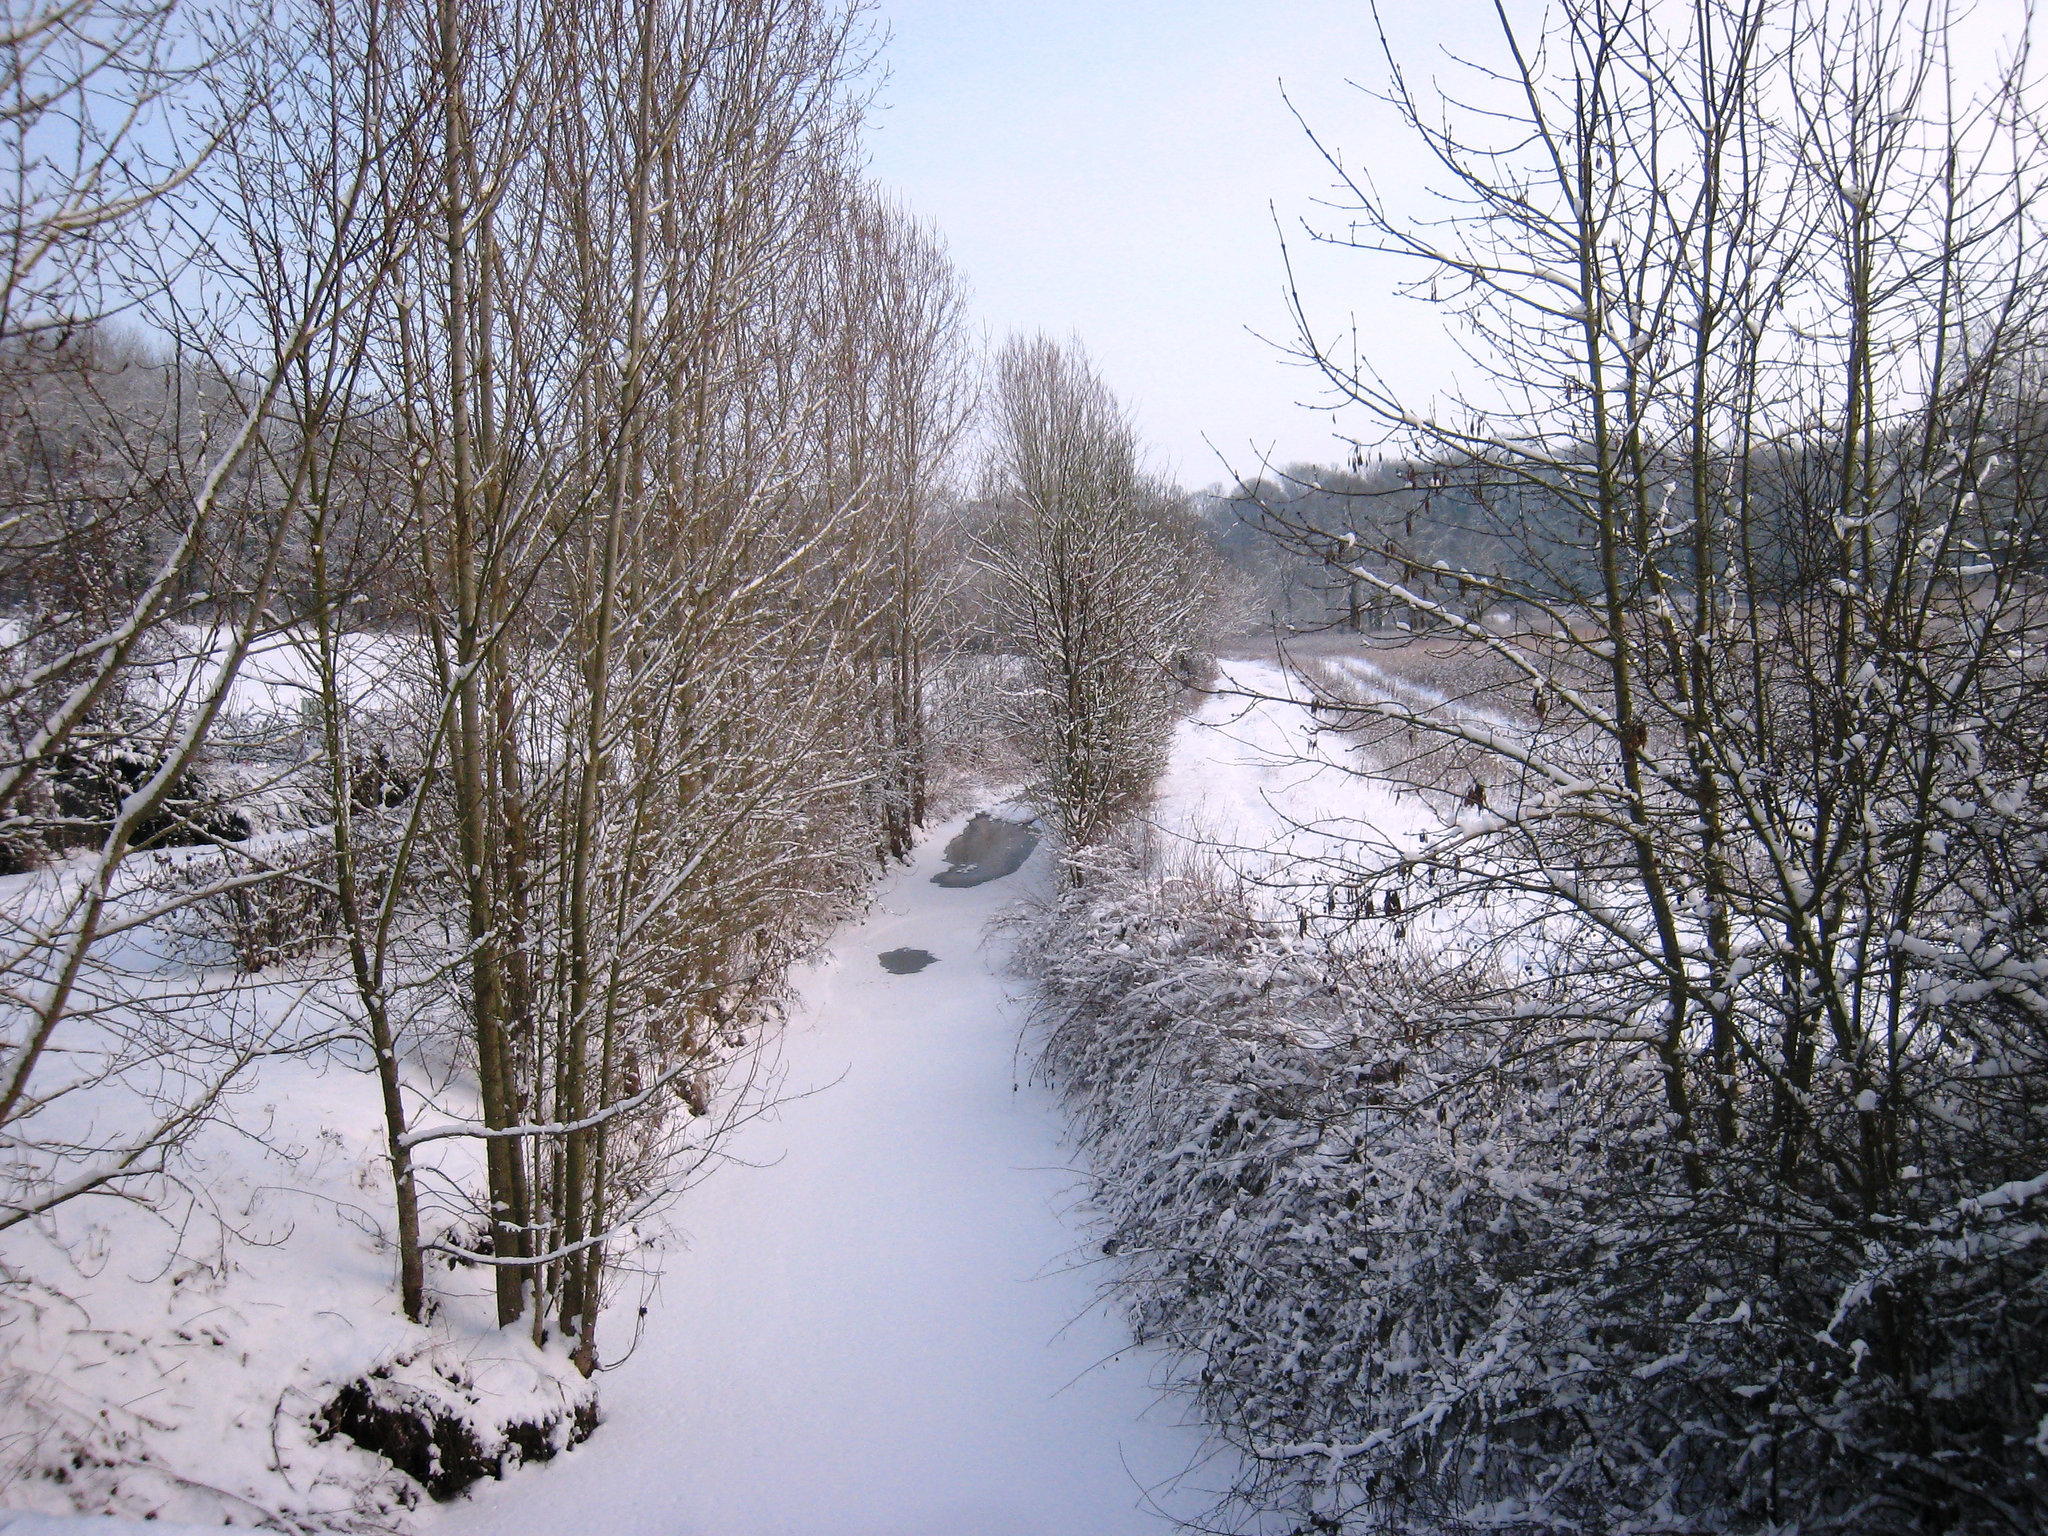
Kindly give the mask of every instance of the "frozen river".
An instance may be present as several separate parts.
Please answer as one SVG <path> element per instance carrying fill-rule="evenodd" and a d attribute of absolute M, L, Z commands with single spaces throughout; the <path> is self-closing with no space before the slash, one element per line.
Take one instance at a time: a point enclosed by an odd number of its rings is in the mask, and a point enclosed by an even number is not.
<path fill-rule="evenodd" d="M 687 1198 L 681 1218 L 690 1246 L 671 1256 L 639 1350 L 603 1383 L 607 1425 L 573 1454 L 489 1484 L 422 1524 L 456 1536 L 1114 1536 L 1170 1530 L 1157 1509 L 1199 1513 L 1213 1467 L 1176 1484 L 1205 1443 L 1152 1388 L 1157 1358 L 1131 1348 L 1122 1321 L 1092 1304 L 1103 1271 L 1082 1228 L 1064 1215 L 1078 1191 L 1055 1105 L 1028 1081 L 1017 1050 L 1023 1003 L 983 927 L 1045 872 L 1042 850 L 1012 876 L 965 888 L 933 884 L 960 821 L 938 829 L 801 982 L 803 1003 L 786 1040 L 787 1091 L 815 1090 L 738 1132 L 737 1158 Z M 914 973 L 891 974 L 878 957 L 909 948 L 937 957 Z"/>

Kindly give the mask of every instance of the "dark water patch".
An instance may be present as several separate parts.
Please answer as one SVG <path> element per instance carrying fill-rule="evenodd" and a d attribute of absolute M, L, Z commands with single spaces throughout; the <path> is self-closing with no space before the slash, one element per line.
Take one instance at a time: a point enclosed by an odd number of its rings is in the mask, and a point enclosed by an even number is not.
<path fill-rule="evenodd" d="M 880 954 L 878 958 L 883 968 L 891 974 L 900 975 L 915 974 L 935 962 L 938 958 L 926 950 L 915 948 L 898 948 Z"/>
<path fill-rule="evenodd" d="M 943 855 L 950 868 L 934 876 L 932 882 L 948 888 L 968 888 L 1012 874 L 1027 860 L 1039 840 L 1035 832 L 1025 825 L 978 812 L 945 848 Z"/>

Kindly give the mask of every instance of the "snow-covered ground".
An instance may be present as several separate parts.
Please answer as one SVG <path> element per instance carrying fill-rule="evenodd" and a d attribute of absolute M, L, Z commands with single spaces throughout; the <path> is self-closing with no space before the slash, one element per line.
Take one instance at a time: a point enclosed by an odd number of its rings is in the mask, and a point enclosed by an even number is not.
<path fill-rule="evenodd" d="M 288 719 L 302 716 L 318 699 L 318 675 L 312 631 L 295 629 L 263 636 L 249 649 L 227 693 L 226 713 L 243 721 Z M 427 659 L 424 643 L 401 635 L 366 631 L 348 635 L 340 646 L 340 681 L 343 692 L 362 711 L 401 707 L 426 671 Z M 228 635 L 183 624 L 170 631 L 180 649 L 178 660 L 147 675 L 147 684 L 163 696 L 204 694 L 215 686 L 227 653 Z"/>
<path fill-rule="evenodd" d="M 450 1505 L 394 1516 L 406 1526 L 450 1536 L 601 1530 L 621 1536 L 1104 1536 L 1162 1529 L 1156 1510 L 1197 1515 L 1232 1475 L 1154 1387 L 1163 1361 L 1131 1346 L 1122 1318 L 1095 1304 L 1107 1271 L 1077 1200 L 1081 1185 L 1061 1115 L 1018 1055 L 1028 1003 L 986 924 L 1048 873 L 1043 849 L 1018 874 L 965 890 L 931 884 L 957 823 L 940 828 L 803 976 L 784 1054 L 786 1102 L 741 1132 L 725 1165 L 678 1209 L 687 1244 L 669 1254 L 636 1351 L 600 1382 L 606 1422 L 589 1444 Z M 169 1519 L 255 1518 L 263 1507 L 362 1515 L 382 1480 L 364 1452 L 278 1430 L 321 1394 L 408 1344 L 391 1299 L 371 1081 L 350 1063 L 280 1060 L 238 1096 L 281 1150 L 238 1149 L 229 1130 L 212 1156 L 235 1186 L 212 1196 L 254 1248 L 230 1244 L 193 1274 L 157 1261 L 175 1233 L 143 1239 L 150 1217 L 123 1209 L 107 1237 L 128 1260 L 66 1281 L 90 1317 L 48 1310 L 4 1352 L 14 1372 L 48 1372 L 81 1443 L 133 1442 L 170 1477 L 124 1470 L 119 1508 Z M 1222 691 L 1179 728 L 1156 819 L 1165 836 L 1197 833 L 1254 862 L 1304 852 L 1366 825 L 1403 836 L 1437 818 L 1353 771 L 1351 743 L 1318 727 L 1276 666 L 1230 662 Z M 540 1360 L 490 1327 L 465 1301 L 448 1312 L 449 1339 L 473 1372 L 494 1347 L 540 1382 Z M 52 1511 L 117 1473 L 85 1488 L 17 1488 L 0 1499 Z M 928 949 L 939 961 L 916 975 L 890 975 L 876 957 L 895 948 Z M 607 1322 L 609 1356 L 630 1336 L 637 1293 Z M 122 1422 L 91 1427 L 103 1397 Z M 446 1301 L 467 1278 L 435 1274 Z"/>
<path fill-rule="evenodd" d="M 1238 659 L 1222 662 L 1212 696 L 1179 727 L 1151 819 L 1163 836 L 1201 847 L 1254 877 L 1270 869 L 1312 869 L 1323 859 L 1357 857 L 1359 843 L 1377 849 L 1441 827 L 1443 822 L 1418 798 L 1371 776 L 1353 741 L 1318 721 L 1308 707 L 1310 692 L 1294 674 L 1270 662 Z"/>
<path fill-rule="evenodd" d="M 784 1055 L 790 1101 L 739 1133 L 736 1157 L 689 1198 L 680 1218 L 690 1244 L 671 1257 L 637 1351 L 602 1382 L 607 1422 L 589 1443 L 548 1465 L 522 1469 L 419 1522 L 445 1536 L 562 1536 L 574 1530 L 633 1536 L 1103 1536 L 1165 1530 L 1152 1507 L 1193 1515 L 1229 1473 L 1202 1462 L 1207 1441 L 1152 1390 L 1158 1359 L 1132 1347 L 1122 1322 L 1093 1301 L 1104 1272 L 1085 1223 L 1069 1209 L 1078 1186 L 1055 1105 L 1028 1081 L 1017 1052 L 1025 1005 L 984 925 L 1046 872 L 1043 849 L 1017 875 L 965 890 L 931 884 L 956 823 L 939 828 L 806 976 Z M 876 956 L 899 947 L 928 949 L 938 961 L 915 975 L 889 975 Z"/>
<path fill-rule="evenodd" d="M 282 1056 L 243 1074 L 212 1122 L 173 1162 L 175 1178 L 148 1204 L 88 1197 L 10 1233 L 0 1305 L 0 1504 L 54 1516 L 73 1508 L 200 1525 L 286 1521 L 286 1527 L 378 1531 L 400 1520 L 410 1490 L 387 1463 L 341 1439 L 317 1440 L 310 1420 L 341 1385 L 375 1369 L 453 1372 L 494 1412 L 541 1419 L 582 1387 L 560 1350 L 538 1351 L 516 1331 L 495 1328 L 483 1277 L 437 1265 L 431 1283 L 442 1310 L 430 1329 L 409 1325 L 398 1310 L 387 1230 L 390 1198 L 374 1079 L 351 1046 Z M 258 981 L 218 991 L 214 1006 L 246 1014 L 246 1027 L 294 1037 L 317 1032 L 321 1019 L 292 1008 L 292 984 Z M 140 1114 L 147 1104 L 112 1087 L 57 1111 Z M 472 1149 L 456 1144 L 448 1182 L 473 1182 Z M 0 1533 L 41 1529 L 0 1511 Z"/>
<path fill-rule="evenodd" d="M 317 1418 L 339 1388 L 372 1372 L 475 1411 L 481 1444 L 493 1445 L 498 1424 L 559 1418 L 589 1392 L 559 1346 L 538 1350 L 518 1331 L 497 1328 L 486 1275 L 434 1262 L 428 1283 L 438 1311 L 427 1328 L 408 1323 L 397 1305 L 382 1108 L 366 1053 L 318 971 L 241 972 L 215 910 L 193 909 L 110 934 L 80 970 L 81 991 L 99 1006 L 66 1021 L 39 1089 L 49 1097 L 10 1127 L 9 1156 L 28 1148 L 61 1179 L 107 1168 L 120 1144 L 181 1106 L 210 1104 L 203 1122 L 154 1175 L 148 1153 L 124 1193 L 92 1192 L 8 1229 L 0 1255 L 0 1501 L 16 1518 L 96 1510 L 147 1521 L 361 1531 L 391 1530 L 418 1492 L 381 1457 L 318 1433 Z M 478 1154 L 473 1143 L 433 1142 L 422 1159 L 422 1223 L 431 1237 L 469 1220 Z M 80 857 L 0 880 L 0 930 L 12 940 L 44 923 L 54 928 L 85 863 Z M 415 991 L 409 1087 L 444 1113 L 471 1113 L 471 1086 L 430 1024 L 431 1002 Z M 152 910 L 182 875 L 219 865 L 212 851 L 175 848 L 127 862 L 107 912 L 116 924 Z"/>

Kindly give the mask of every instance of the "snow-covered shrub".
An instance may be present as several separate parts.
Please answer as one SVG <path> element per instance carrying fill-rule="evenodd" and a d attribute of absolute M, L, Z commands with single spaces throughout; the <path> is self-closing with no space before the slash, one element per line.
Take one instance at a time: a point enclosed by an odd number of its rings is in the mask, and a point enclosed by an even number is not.
<path fill-rule="evenodd" d="M 935 817 L 953 814 L 981 803 L 990 787 L 1019 783 L 1029 770 L 1009 699 L 1025 688 L 1025 663 L 1017 656 L 962 650 L 933 665 L 926 679 L 926 735 L 934 761 L 929 806 Z"/>
<path fill-rule="evenodd" d="M 1215 687 L 1219 674 L 1216 656 L 1210 650 L 1194 647 L 1184 647 L 1171 653 L 1168 659 L 1169 669 L 1174 680 L 1182 689 L 1198 692 L 1205 692 Z"/>
<path fill-rule="evenodd" d="M 587 1439 L 600 1421 L 595 1386 L 562 1358 L 544 1357 L 559 1368 L 536 1372 L 533 1359 L 513 1357 L 483 1364 L 445 1346 L 407 1352 L 342 1387 L 320 1411 L 317 1433 L 322 1441 L 341 1435 L 386 1458 L 438 1500 L 453 1499 L 481 1477 L 502 1478 L 507 1467 L 547 1460 Z"/>
<path fill-rule="evenodd" d="M 196 963 L 211 964 L 229 958 L 238 970 L 251 974 L 307 955 L 340 935 L 340 915 L 334 893 L 334 862 L 331 847 L 317 835 L 273 842 L 259 853 L 224 852 L 220 858 L 161 860 L 148 882 L 170 908 L 159 923 L 176 948 Z"/>
<path fill-rule="evenodd" d="M 162 758 L 147 746 L 116 737 L 58 756 L 50 770 L 51 788 L 59 819 L 54 834 L 60 841 L 73 844 L 97 842 L 114 825 L 124 801 L 160 772 Z M 130 845 L 139 849 L 184 846 L 242 839 L 249 835 L 249 823 L 197 769 L 178 775 L 160 809 L 137 825 Z"/>
<path fill-rule="evenodd" d="M 338 936 L 339 917 L 331 889 L 331 860 L 317 856 L 297 862 L 290 871 L 255 884 L 237 886 L 202 901 L 195 910 L 214 918 L 232 943 L 238 966 L 250 974 L 304 955 Z"/>
<path fill-rule="evenodd" d="M 2028 1386 L 2044 1377 L 2040 1189 L 2019 1186 L 1889 1248 L 1836 1252 L 1817 1213 L 1761 1210 L 1741 1178 L 1692 1189 L 1670 1147 L 1657 1057 L 1561 1026 L 1553 997 L 1515 1029 L 1469 999 L 1486 985 L 1382 935 L 1338 943 L 1259 921 L 1244 893 L 1199 870 L 1163 878 L 1107 864 L 1030 923 L 1019 953 L 1045 1000 L 1042 1069 L 1073 1107 L 1133 1327 L 1180 1359 L 1179 1382 L 1242 1450 L 1247 1471 L 1229 1511 L 1245 1521 L 1283 1510 L 1304 1530 L 1891 1530 L 2027 1530 L 2048 1487 Z M 1921 1284 L 1926 1317 L 1952 1332 L 1918 1342 L 1927 1390 L 1914 1395 L 1863 1365 L 1890 1288 Z"/>

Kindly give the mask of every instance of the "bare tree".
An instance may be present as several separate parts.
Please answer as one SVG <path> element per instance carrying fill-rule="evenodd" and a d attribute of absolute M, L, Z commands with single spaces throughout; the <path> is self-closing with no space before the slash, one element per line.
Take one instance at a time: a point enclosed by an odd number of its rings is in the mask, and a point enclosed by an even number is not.
<path fill-rule="evenodd" d="M 868 52 L 861 8 L 830 3 L 303 0 L 251 17 L 86 2 L 7 22 L 11 258 L 0 310 L 0 403 L 9 412 L 0 543 L 0 846 L 25 883 L 0 915 L 0 1231 L 89 1192 L 138 1190 L 266 1052 L 352 1047 L 380 1087 L 403 1312 L 430 1320 L 433 1256 L 489 1274 L 500 1322 L 567 1339 L 576 1364 L 595 1371 L 604 1304 L 729 1127 L 768 1100 L 786 975 L 924 818 L 926 659 L 938 592 L 930 551 L 941 478 L 971 405 L 960 284 L 937 238 L 863 185 L 857 152 Z M 172 981 L 119 961 L 124 942 L 222 927 L 235 965 Z M 265 646 L 296 660 L 304 709 L 256 728 L 235 692 L 246 657 Z M 159 1117 L 95 1116 L 100 1093 L 143 1098 Z M 458 1139 L 480 1151 L 476 1188 L 437 1154 Z"/>
<path fill-rule="evenodd" d="M 940 509 L 935 495 L 975 405 L 965 318 L 965 294 L 937 233 L 863 187 L 849 184 L 843 206 L 821 201 L 822 243 L 833 259 L 819 268 L 821 346 L 832 359 L 837 381 L 826 424 L 827 471 L 870 505 L 862 520 L 864 536 L 877 542 L 879 619 L 862 661 L 877 701 L 878 754 L 886 767 L 874 790 L 885 858 L 904 858 L 925 819 L 932 750 L 927 731 L 927 657 L 939 627 L 946 590 L 937 536 Z"/>
<path fill-rule="evenodd" d="M 921 511 L 956 424 L 957 286 L 930 242 L 880 213 L 849 165 L 857 105 L 855 18 L 826 7 L 733 5 L 510 10 L 454 4 L 415 45 L 435 114 L 417 148 L 439 195 L 388 326 L 392 405 L 378 416 L 407 472 L 428 673 L 424 767 L 450 814 L 418 811 L 419 895 L 457 899 L 468 938 L 454 974 L 477 1071 L 475 1110 L 454 1099 L 391 1122 L 398 1154 L 449 1136 L 483 1141 L 488 1186 L 448 1232 L 423 1231 L 422 1250 L 495 1269 L 500 1319 L 567 1334 L 588 1371 L 607 1289 L 735 1116 L 751 1109 L 787 968 L 858 887 L 881 829 L 894 740 L 919 685 L 891 625 L 913 640 L 924 623 Z M 338 805 L 343 743 L 329 739 Z"/>
<path fill-rule="evenodd" d="M 1319 707 L 1366 739 L 1376 767 L 1442 807 L 1444 829 L 1420 847 L 1353 847 L 1321 873 L 1336 891 L 1407 886 L 1407 922 L 1470 956 L 1436 1004 L 1494 1051 L 1471 1093 L 1624 1091 L 1543 1177 L 1570 1191 L 1505 1297 L 1576 1296 L 1525 1327 L 1525 1365 L 1578 1353 L 1585 1396 L 1570 1410 L 1531 1374 L 1474 1387 L 1423 1441 L 1390 1437 L 1446 1511 L 1508 1492 L 1604 1519 L 1660 1499 L 1689 1518 L 2022 1529 L 2038 1355 L 2039 1255 L 1995 1226 L 2039 1195 L 2048 1139 L 2035 963 L 2043 908 L 2022 851 L 2039 839 L 2040 143 L 2025 56 L 1974 96 L 1953 79 L 1944 14 L 1731 1 L 1678 9 L 1595 1 L 1565 7 L 1532 38 L 1502 18 L 1501 61 L 1470 108 L 1420 99 L 1394 64 L 1390 100 L 1446 179 L 1448 219 L 1405 220 L 1331 154 L 1355 222 L 1336 243 L 1401 259 L 1461 326 L 1485 386 L 1426 409 L 1323 340 L 1299 305 L 1302 354 L 1357 408 L 1449 514 L 1490 530 L 1504 555 L 1494 567 L 1452 569 L 1417 549 L 1413 524 L 1363 506 L 1349 539 L 1272 508 L 1275 533 L 1458 643 L 1458 698 L 1408 685 L 1398 663 L 1325 673 Z M 1524 1408 L 1551 1424 L 1546 1472 L 1478 1440 Z M 1605 1445 L 1602 1414 L 1650 1426 L 1640 1455 Z M 1367 1491 L 1395 1462 L 1367 1459 L 1342 1474 Z M 1506 1314 L 1484 1301 L 1461 1328 L 1504 1328 Z"/>
<path fill-rule="evenodd" d="M 4 372 L 21 437 L 36 453 L 20 467 L 8 553 L 25 559 L 0 665 L 10 739 L 0 775 L 8 845 L 20 862 L 45 863 L 6 911 L 7 1018 L 0 1053 L 0 1122 L 10 1146 L 2 1230 L 83 1194 L 146 1189 L 173 1149 L 211 1116 L 221 1094 L 286 1026 L 137 971 L 119 957 L 126 937 L 192 907 L 275 878 L 276 869 L 219 859 L 165 890 L 134 857 L 141 848 L 234 842 L 248 823 L 204 788 L 197 769 L 249 651 L 277 629 L 292 529 L 308 486 L 312 440 L 286 426 L 288 378 L 316 355 L 350 356 L 384 270 L 357 246 L 373 171 L 361 156 L 336 160 L 314 238 L 299 245 L 284 286 L 275 270 L 235 272 L 203 329 L 181 326 L 182 285 L 205 252 L 144 223 L 178 196 L 186 220 L 202 220 L 237 198 L 237 165 L 214 151 L 249 128 L 261 73 L 246 66 L 277 34 L 250 26 L 234 51 L 212 51 L 196 74 L 171 69 L 170 11 L 71 6 L 22 20 L 14 35 L 13 258 Z M 100 583 L 87 608 L 53 611 L 39 577 L 46 554 L 102 538 L 112 525 L 144 551 L 132 582 Z M 143 345 L 110 346 L 95 319 L 116 297 L 172 339 L 168 362 Z M 79 1130 L 78 1107 L 106 1090 L 137 1094 L 152 1110 L 144 1123 Z M 202 139 L 205 153 L 151 175 L 149 151 L 126 143 L 149 123 Z"/>
<path fill-rule="evenodd" d="M 1144 804 L 1166 757 L 1179 683 L 1175 660 L 1196 642 L 1209 585 L 1179 501 L 1141 475 L 1137 439 L 1128 418 L 1076 345 L 1013 337 L 997 360 L 992 478 L 996 512 L 978 553 L 991 572 L 998 632 L 1023 655 L 1028 674 L 1017 703 L 1039 781 L 1032 792 L 1070 851 L 1104 839 Z"/>

